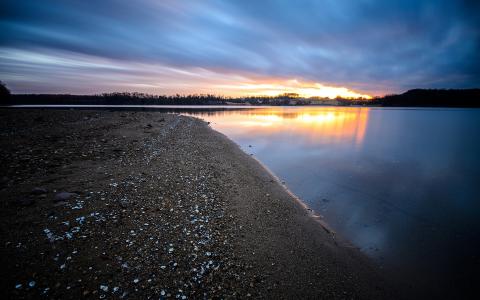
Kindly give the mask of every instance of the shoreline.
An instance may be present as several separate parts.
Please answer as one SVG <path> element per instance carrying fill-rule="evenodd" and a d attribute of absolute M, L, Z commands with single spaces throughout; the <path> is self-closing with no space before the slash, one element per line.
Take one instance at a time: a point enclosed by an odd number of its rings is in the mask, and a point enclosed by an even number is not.
<path fill-rule="evenodd" d="M 2 200 L 2 255 L 4 263 L 2 286 L 11 298 L 33 298 L 43 295 L 65 298 L 87 297 L 142 298 L 148 297 L 267 298 L 344 298 L 367 299 L 394 298 L 398 296 L 370 260 L 355 247 L 350 247 L 298 198 L 263 164 L 243 151 L 226 136 L 210 128 L 206 122 L 196 118 L 156 112 L 32 110 L 0 110 L 1 118 L 2 162 L 5 166 L 0 193 Z M 73 194 L 64 200 L 57 201 L 61 191 Z M 32 193 L 36 187 L 47 190 L 38 194 Z"/>
<path fill-rule="evenodd" d="M 323 218 L 322 216 L 318 214 L 312 209 L 307 205 L 307 203 L 289 189 L 287 185 L 272 171 L 263 163 L 253 155 L 250 155 L 251 159 L 255 160 L 264 170 L 267 173 L 275 180 L 277 184 L 283 188 L 287 194 L 289 194 L 293 201 L 297 203 L 301 207 L 305 210 L 305 213 L 309 215 L 313 220 L 317 221 L 320 226 L 329 234 L 335 239 L 337 233 L 333 230 Z M 248 153 L 244 151 L 241 147 L 232 140 L 222 133 L 212 129 L 216 132 L 223 135 L 225 139 L 227 139 L 234 144 L 241 150 L 246 154 L 249 155 Z M 344 239 L 341 240 L 348 245 L 349 242 Z M 357 248 L 352 245 L 351 248 Z M 199 120 L 204 121 L 200 117 Z"/>

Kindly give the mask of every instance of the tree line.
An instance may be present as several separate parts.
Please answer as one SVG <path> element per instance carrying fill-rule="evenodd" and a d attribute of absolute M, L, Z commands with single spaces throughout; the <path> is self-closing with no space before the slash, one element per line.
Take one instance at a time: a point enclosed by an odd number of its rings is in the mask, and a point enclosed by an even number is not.
<path fill-rule="evenodd" d="M 335 105 L 352 106 L 418 107 L 480 107 L 480 89 L 418 89 L 410 90 L 402 94 L 377 97 L 371 100 L 361 98 L 357 99 L 347 99 L 339 97 L 333 99 L 303 98 L 295 93 L 287 93 L 276 96 L 227 97 L 210 94 L 176 95 L 156 95 L 133 92 L 119 92 L 94 95 L 48 94 L 11 94 L 5 84 L 0 81 L 0 104 L 7 105 L 21 104 L 28 105 L 246 105 L 311 105 L 318 104 L 317 100 L 334 101 Z"/>

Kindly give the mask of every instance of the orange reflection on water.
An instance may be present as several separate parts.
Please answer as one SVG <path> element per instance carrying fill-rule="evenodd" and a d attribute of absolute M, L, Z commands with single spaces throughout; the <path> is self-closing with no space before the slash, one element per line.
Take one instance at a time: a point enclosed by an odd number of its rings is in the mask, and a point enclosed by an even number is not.
<path fill-rule="evenodd" d="M 280 132 L 283 133 L 288 133 L 294 136 L 307 138 L 312 142 L 320 140 L 327 143 L 351 142 L 356 145 L 361 145 L 363 141 L 368 123 L 369 108 L 321 107 L 269 107 L 267 108 L 259 108 L 209 113 L 203 117 L 214 123 L 214 127 L 220 131 L 230 133 L 242 135 L 264 135 L 266 136 Z"/>

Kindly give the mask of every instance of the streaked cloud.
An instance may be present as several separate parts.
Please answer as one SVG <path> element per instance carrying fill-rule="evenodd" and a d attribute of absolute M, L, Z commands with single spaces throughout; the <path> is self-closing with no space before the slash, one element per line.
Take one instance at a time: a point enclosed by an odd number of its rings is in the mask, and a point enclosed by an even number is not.
<path fill-rule="evenodd" d="M 158 1 L 148 0 L 130 1 L 108 0 L 101 1 L 47 0 L 42 1 L 6 0 L 1 5 L 0 77 L 16 92 L 55 92 L 90 93 L 118 90 L 139 90 L 153 93 L 218 92 L 219 87 L 226 94 L 241 92 L 241 88 L 275 83 L 281 89 L 291 89 L 293 80 L 309 86 L 303 88 L 345 88 L 363 94 L 379 94 L 397 92 L 416 87 L 437 87 L 458 88 L 480 86 L 480 36 L 479 5 L 474 1 L 423 0 L 385 1 L 374 0 L 352 1 L 341 0 L 301 1 Z"/>

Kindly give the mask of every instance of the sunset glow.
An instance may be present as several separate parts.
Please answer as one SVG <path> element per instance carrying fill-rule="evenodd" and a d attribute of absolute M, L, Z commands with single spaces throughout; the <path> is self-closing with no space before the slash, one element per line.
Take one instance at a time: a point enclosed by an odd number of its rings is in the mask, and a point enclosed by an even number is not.
<path fill-rule="evenodd" d="M 345 98 L 361 98 L 371 99 L 371 96 L 348 88 L 295 79 L 288 80 L 276 77 L 261 76 L 246 72 L 236 72 L 220 69 L 212 69 L 189 67 L 175 67 L 163 64 L 149 64 L 102 58 L 81 54 L 75 54 L 63 51 L 49 52 L 20 50 L 11 48 L 5 49 L 0 49 L 0 62 L 4 61 L 9 65 L 28 65 L 32 70 L 21 76 L 14 74 L 6 74 L 3 78 L 13 83 L 20 78 L 17 85 L 12 86 L 13 90 L 29 93 L 95 93 L 120 91 L 170 95 L 181 94 L 212 94 L 230 97 L 263 96 L 275 96 L 287 93 L 295 93 L 304 98 L 316 97 L 333 99 L 338 96 Z M 37 70 L 52 69 L 57 71 L 40 76 Z M 88 71 L 88 76 L 78 76 L 86 71 Z"/>
<path fill-rule="evenodd" d="M 223 85 L 217 86 L 222 90 L 235 92 L 236 90 L 240 94 L 250 96 L 275 96 L 287 93 L 295 93 L 302 97 L 308 98 L 312 97 L 327 98 L 333 99 L 337 97 L 348 98 L 359 98 L 372 99 L 372 96 L 353 91 L 345 87 L 336 87 L 324 85 L 320 83 L 311 83 L 301 82 L 295 79 L 294 80 L 282 81 L 271 83 L 244 83 L 228 85 Z"/>
<path fill-rule="evenodd" d="M 319 1 L 307 0 L 301 3 L 294 1 L 163 1 L 144 0 L 134 1 L 58 1 L 51 0 L 36 1 L 5 0 L 1 10 L 7 12 L 2 17 L 2 43 L 0 47 L 0 60 L 1 80 L 15 93 L 54 93 L 93 94 L 107 92 L 140 92 L 158 95 L 193 94 L 212 94 L 235 97 L 296 93 L 303 97 L 337 98 L 367 98 L 402 92 L 414 88 L 467 88 L 478 86 L 478 17 L 472 13 L 478 10 L 473 1 L 447 1 L 441 4 L 434 0 L 414 1 L 399 1 L 393 7 L 389 1 Z M 412 19 L 412 11 L 420 12 Z"/>

